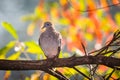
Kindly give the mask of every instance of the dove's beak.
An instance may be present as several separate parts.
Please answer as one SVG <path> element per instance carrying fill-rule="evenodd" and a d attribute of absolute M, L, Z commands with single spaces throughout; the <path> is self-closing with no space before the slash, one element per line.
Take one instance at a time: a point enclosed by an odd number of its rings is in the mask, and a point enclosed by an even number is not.
<path fill-rule="evenodd" d="M 44 29 L 46 27 L 44 26 L 41 28 Z"/>

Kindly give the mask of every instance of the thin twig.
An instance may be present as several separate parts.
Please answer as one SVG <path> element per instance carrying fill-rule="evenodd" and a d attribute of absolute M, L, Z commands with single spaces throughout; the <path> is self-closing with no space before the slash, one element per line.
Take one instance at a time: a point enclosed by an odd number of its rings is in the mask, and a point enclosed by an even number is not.
<path fill-rule="evenodd" d="M 44 69 L 44 71 L 54 76 L 60 80 L 70 80 L 68 79 L 60 73 L 56 72 L 51 69 Z"/>
<path fill-rule="evenodd" d="M 81 43 L 83 49 L 86 56 L 88 56 L 87 52 L 86 51 L 85 47 L 83 43 Z"/>
<path fill-rule="evenodd" d="M 107 80 L 109 80 L 115 70 L 114 68 L 113 70 L 106 79 Z"/>
<path fill-rule="evenodd" d="M 87 78 L 87 79 L 92 80 L 90 78 L 80 71 L 75 67 L 72 68 L 74 69 L 80 74 Z"/>

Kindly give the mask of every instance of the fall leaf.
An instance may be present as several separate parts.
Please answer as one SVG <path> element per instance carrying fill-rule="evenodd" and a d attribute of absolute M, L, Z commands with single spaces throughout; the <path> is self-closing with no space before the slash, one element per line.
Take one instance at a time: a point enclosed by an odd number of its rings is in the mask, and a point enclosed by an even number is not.
<path fill-rule="evenodd" d="M 4 80 L 9 80 L 10 74 L 11 76 L 11 71 L 6 71 L 4 75 Z"/>
<path fill-rule="evenodd" d="M 115 4 L 120 4 L 120 1 L 118 0 L 112 0 L 112 3 Z"/>

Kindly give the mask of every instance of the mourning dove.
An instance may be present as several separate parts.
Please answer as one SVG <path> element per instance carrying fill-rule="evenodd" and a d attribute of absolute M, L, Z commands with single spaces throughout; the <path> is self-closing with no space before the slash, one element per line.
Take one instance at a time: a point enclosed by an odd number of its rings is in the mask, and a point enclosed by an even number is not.
<path fill-rule="evenodd" d="M 51 22 L 47 21 L 49 22 L 44 22 L 44 24 L 42 28 L 43 30 L 45 27 L 45 31 L 41 33 L 39 40 L 39 44 L 41 47 L 44 53 L 47 58 L 57 58 L 59 55 L 61 48 L 61 40 L 62 38 L 59 32 L 56 31 Z"/>
<path fill-rule="evenodd" d="M 58 58 L 61 48 L 61 40 L 62 38 L 59 32 L 56 31 L 51 22 L 47 21 L 49 22 L 44 22 L 44 24 L 42 28 L 43 30 L 45 27 L 45 31 L 42 32 L 39 38 L 39 44 L 41 47 L 44 53 L 48 60 L 49 59 L 56 60 L 54 59 Z M 48 71 L 46 72 L 50 72 L 51 74 L 51 72 L 58 75 L 59 76 L 61 76 L 61 79 L 59 80 L 64 80 L 62 79 L 66 80 L 70 80 L 68 79 L 61 73 L 57 70 L 53 70 L 55 69 L 53 68 L 46 69 L 48 68 L 44 69 Z"/>

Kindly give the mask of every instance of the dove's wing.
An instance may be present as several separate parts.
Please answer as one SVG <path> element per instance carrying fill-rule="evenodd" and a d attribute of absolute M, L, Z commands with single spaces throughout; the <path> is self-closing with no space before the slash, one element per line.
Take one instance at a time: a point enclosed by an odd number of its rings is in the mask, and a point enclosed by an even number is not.
<path fill-rule="evenodd" d="M 56 57 L 58 57 L 61 50 L 61 42 L 62 38 L 60 34 L 58 32 L 58 37 L 59 43 L 58 48 L 58 52 Z"/>

